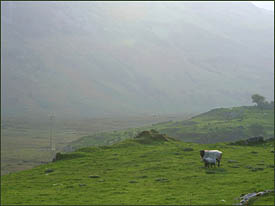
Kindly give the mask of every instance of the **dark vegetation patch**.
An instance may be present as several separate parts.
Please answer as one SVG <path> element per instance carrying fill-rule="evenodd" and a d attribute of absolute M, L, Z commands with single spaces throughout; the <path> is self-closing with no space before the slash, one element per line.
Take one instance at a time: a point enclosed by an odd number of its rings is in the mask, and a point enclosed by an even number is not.
<path fill-rule="evenodd" d="M 160 182 L 168 182 L 169 181 L 168 178 L 160 177 L 162 178 L 156 178 L 155 181 Z"/>
<path fill-rule="evenodd" d="M 53 169 L 47 169 L 46 168 L 45 173 L 50 173 L 54 171 Z"/>
<path fill-rule="evenodd" d="M 148 178 L 148 176 L 146 175 L 142 175 L 142 176 L 137 177 L 139 178 Z"/>
<path fill-rule="evenodd" d="M 100 176 L 98 175 L 90 175 L 89 178 L 100 178 Z"/>
<path fill-rule="evenodd" d="M 175 141 L 175 139 L 168 136 L 164 134 L 160 134 L 158 131 L 154 130 L 149 130 L 151 131 L 143 131 L 141 132 L 135 137 L 134 138 L 135 141 L 142 144 L 150 144 L 160 142 Z"/>
<path fill-rule="evenodd" d="M 238 165 L 233 165 L 228 167 L 235 168 L 240 168 L 240 166 Z"/>
<path fill-rule="evenodd" d="M 253 167 L 255 168 L 251 168 L 251 171 L 255 172 L 258 171 L 264 170 L 264 168 L 260 167 Z"/>
<path fill-rule="evenodd" d="M 70 153 L 61 153 L 60 152 L 56 153 L 56 154 L 53 160 L 52 160 L 53 162 L 62 160 L 66 160 L 78 158 L 85 157 L 86 155 L 82 153 L 78 152 Z"/>
<path fill-rule="evenodd" d="M 245 140 L 240 140 L 230 143 L 230 145 L 243 145 L 241 146 L 248 145 L 257 145 L 262 144 L 268 142 L 270 142 L 270 140 L 265 141 L 264 138 L 265 137 L 260 136 L 258 137 L 252 137 Z M 253 151 L 250 153 L 257 154 L 257 152 Z"/>

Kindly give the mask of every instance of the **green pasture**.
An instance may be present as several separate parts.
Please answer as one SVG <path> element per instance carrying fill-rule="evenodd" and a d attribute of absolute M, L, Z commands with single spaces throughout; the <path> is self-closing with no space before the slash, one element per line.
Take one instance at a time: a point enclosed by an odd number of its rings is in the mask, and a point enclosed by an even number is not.
<path fill-rule="evenodd" d="M 84 204 L 95 205 L 127 205 L 131 204 L 140 205 L 164 204 L 199 205 L 213 204 L 218 205 L 230 205 L 238 203 L 240 195 L 252 192 L 274 189 L 274 142 L 270 141 L 254 146 L 238 146 L 225 143 L 207 144 L 188 143 L 170 139 L 166 141 L 155 139 L 144 140 L 129 139 L 109 146 L 91 147 L 82 148 L 75 152 L 61 155 L 61 159 L 53 163 L 44 164 L 29 170 L 9 174 L 1 177 L 2 204 L 20 204 L 29 205 L 33 204 L 40 205 L 46 204 L 65 205 L 75 204 L 80 205 Z M 199 155 L 200 149 L 218 149 L 224 152 L 220 168 L 204 168 Z M 265 205 L 274 205 L 274 199 L 268 197 L 264 201 Z"/>

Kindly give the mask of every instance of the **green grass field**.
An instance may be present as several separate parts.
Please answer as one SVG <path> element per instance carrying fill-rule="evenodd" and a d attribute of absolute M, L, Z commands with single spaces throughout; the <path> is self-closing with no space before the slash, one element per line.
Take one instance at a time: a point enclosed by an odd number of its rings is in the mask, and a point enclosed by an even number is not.
<path fill-rule="evenodd" d="M 220 205 L 230 205 L 238 203 L 241 194 L 270 189 L 274 189 L 274 152 L 274 142 L 270 141 L 254 146 L 244 146 L 230 145 L 226 143 L 207 144 L 187 143 L 170 139 L 166 141 L 148 136 L 125 140 L 110 146 L 92 147 L 83 148 L 75 152 L 61 155 L 61 160 L 51 163 L 38 166 L 33 169 L 1 176 L 1 204 L 41 204 L 75 204 L 79 205 L 86 204 L 104 205 L 109 204 L 119 205 L 128 204 L 143 205 L 162 204 L 201 205 L 211 204 Z M 220 149 L 223 153 L 223 157 L 220 168 L 204 168 L 199 155 L 200 149 Z M 269 197 L 264 200 L 265 205 L 274 205 L 274 198 Z M 49 168 L 53 172 L 46 172 Z"/>

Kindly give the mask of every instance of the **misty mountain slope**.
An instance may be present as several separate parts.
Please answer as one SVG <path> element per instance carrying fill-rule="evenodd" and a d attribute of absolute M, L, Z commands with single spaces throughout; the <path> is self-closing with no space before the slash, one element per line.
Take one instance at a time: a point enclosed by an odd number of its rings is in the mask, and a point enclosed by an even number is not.
<path fill-rule="evenodd" d="M 197 112 L 220 106 L 232 106 L 249 103 L 252 93 L 260 93 L 269 99 L 273 98 L 274 54 L 274 14 L 254 6 L 248 2 L 206 2 L 63 2 L 1 2 L 1 15 L 2 37 L 1 41 L 2 63 L 1 94 L 3 115 L 27 115 L 55 113 L 59 115 L 97 116 L 127 113 L 181 113 L 192 111 Z"/>

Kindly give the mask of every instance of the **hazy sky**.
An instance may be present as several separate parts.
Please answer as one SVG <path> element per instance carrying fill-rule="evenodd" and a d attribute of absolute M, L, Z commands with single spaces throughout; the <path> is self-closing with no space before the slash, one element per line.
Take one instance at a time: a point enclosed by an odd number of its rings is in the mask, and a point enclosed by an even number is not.
<path fill-rule="evenodd" d="M 263 8 L 265 9 L 274 11 L 274 1 L 252 1 L 252 3 L 256 5 L 258 7 Z"/>

